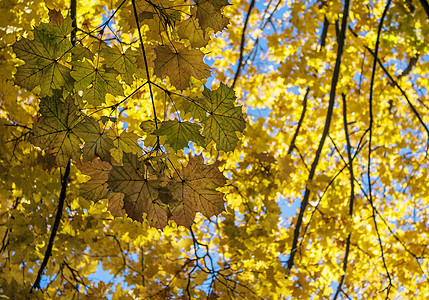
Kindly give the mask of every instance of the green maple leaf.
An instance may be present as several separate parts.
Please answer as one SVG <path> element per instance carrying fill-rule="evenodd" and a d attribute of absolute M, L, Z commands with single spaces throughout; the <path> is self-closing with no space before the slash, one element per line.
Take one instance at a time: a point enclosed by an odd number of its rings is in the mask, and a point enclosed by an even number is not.
<path fill-rule="evenodd" d="M 116 130 L 107 130 L 107 136 L 113 140 L 113 144 L 115 148 L 111 149 L 110 153 L 117 162 L 121 162 L 123 153 L 133 153 L 138 155 L 142 153 L 142 150 L 137 141 L 140 137 L 136 134 L 131 132 L 122 131 L 119 135 Z"/>
<path fill-rule="evenodd" d="M 117 70 L 95 65 L 88 60 L 73 62 L 74 68 L 70 75 L 76 80 L 74 87 L 78 90 L 82 90 L 83 94 L 82 98 L 94 106 L 98 106 L 105 102 L 105 95 L 108 93 L 114 96 L 123 95 L 123 88 L 116 78 L 118 74 Z"/>
<path fill-rule="evenodd" d="M 219 170 L 217 164 L 209 165 L 204 164 L 204 160 L 201 154 L 189 159 L 188 165 L 181 170 L 174 174 L 172 181 L 168 185 L 172 199 L 169 204 L 171 215 L 170 219 L 174 220 L 179 225 L 188 226 L 192 225 L 196 212 L 200 212 L 208 218 L 214 215 L 221 213 L 224 209 L 223 193 L 215 190 L 226 183 L 226 179 Z"/>
<path fill-rule="evenodd" d="M 68 52 L 73 48 L 67 36 L 72 32 L 71 19 L 67 19 L 60 25 L 53 23 L 43 23 L 34 28 L 34 40 L 23 38 L 13 45 L 13 49 L 17 57 L 25 61 L 24 65 L 18 67 L 15 76 L 15 83 L 18 85 L 30 91 L 40 85 L 40 96 L 53 96 L 53 89 L 60 89 L 64 88 L 71 91 L 73 87 L 73 79 L 70 75 L 70 68 L 64 64 L 68 57 Z"/>
<path fill-rule="evenodd" d="M 107 135 L 107 131 L 103 128 L 101 128 L 99 124 L 95 119 L 88 117 L 87 116 L 84 120 L 76 129 L 77 134 L 84 139 L 85 143 L 83 150 L 83 160 L 85 161 L 92 160 L 97 157 L 99 157 L 105 161 L 110 161 L 110 151 L 114 146 L 112 139 Z"/>
<path fill-rule="evenodd" d="M 105 65 L 110 68 L 113 68 L 120 73 L 122 79 L 128 84 L 131 85 L 134 81 L 133 74 L 137 72 L 136 60 L 139 53 L 129 48 L 123 53 L 117 45 L 113 47 L 104 47 L 101 51 L 101 56 L 103 57 Z"/>
<path fill-rule="evenodd" d="M 200 125 L 185 121 L 186 122 L 181 122 L 177 120 L 170 120 L 162 122 L 160 128 L 154 131 L 153 130 L 153 134 L 167 137 L 166 142 L 172 149 L 177 150 L 187 147 L 190 141 L 194 141 L 198 146 L 204 146 L 205 142 L 204 137 L 200 134 L 199 130 L 202 129 Z"/>
<path fill-rule="evenodd" d="M 194 16 L 183 21 L 178 25 L 177 32 L 179 37 L 183 39 L 188 39 L 190 42 L 192 47 L 197 48 L 203 47 L 207 45 L 209 40 L 209 35 L 205 34 L 205 33 L 201 28 L 198 21 Z"/>
<path fill-rule="evenodd" d="M 68 95 L 62 102 L 61 94 L 58 90 L 53 96 L 42 98 L 40 102 L 40 112 L 42 116 L 39 121 L 35 123 L 31 131 L 30 142 L 34 145 L 46 150 L 50 154 L 55 155 L 58 166 L 65 166 L 67 162 L 70 158 L 77 161 L 80 159 L 81 151 L 80 146 L 82 142 L 78 134 L 79 130 L 77 129 L 82 119 L 82 115 L 74 101 L 74 96 Z"/>
<path fill-rule="evenodd" d="M 148 175 L 145 164 L 134 154 L 124 154 L 123 159 L 123 166 L 113 166 L 108 177 L 108 185 L 109 189 L 115 192 L 119 192 L 124 194 L 124 208 L 129 217 L 140 222 L 143 222 L 143 214 L 147 213 L 147 219 L 150 225 L 157 228 L 164 228 L 167 224 L 167 205 L 159 198 L 158 182 L 157 177 Z"/>
<path fill-rule="evenodd" d="M 91 60 L 95 59 L 94 58 L 94 53 L 88 48 L 81 45 L 75 45 L 72 50 L 72 61 L 81 61 L 85 58 Z"/>
<path fill-rule="evenodd" d="M 240 106 L 235 106 L 236 97 L 233 89 L 221 83 L 220 87 L 214 91 L 206 89 L 203 92 L 204 98 L 192 102 L 187 106 L 186 111 L 191 113 L 196 118 L 200 119 L 203 126 L 203 130 L 202 135 L 207 138 L 208 141 L 215 140 L 218 150 L 231 151 L 234 149 L 238 141 L 236 131 L 243 132 L 245 125 L 244 117 Z"/>

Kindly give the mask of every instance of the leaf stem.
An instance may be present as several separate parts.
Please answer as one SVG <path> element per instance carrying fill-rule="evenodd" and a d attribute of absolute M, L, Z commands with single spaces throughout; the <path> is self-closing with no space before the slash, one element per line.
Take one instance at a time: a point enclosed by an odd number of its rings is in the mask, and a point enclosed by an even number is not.
<path fill-rule="evenodd" d="M 153 93 L 152 90 L 150 76 L 147 59 L 140 28 L 139 23 L 135 1 L 136 0 L 132 0 L 132 5 L 138 33 L 140 42 L 142 49 L 142 53 L 145 65 L 145 69 L 149 88 L 152 105 L 154 116 L 155 128 L 158 129 L 158 125 L 156 111 Z M 157 149 L 160 147 L 159 136 L 157 136 Z"/>

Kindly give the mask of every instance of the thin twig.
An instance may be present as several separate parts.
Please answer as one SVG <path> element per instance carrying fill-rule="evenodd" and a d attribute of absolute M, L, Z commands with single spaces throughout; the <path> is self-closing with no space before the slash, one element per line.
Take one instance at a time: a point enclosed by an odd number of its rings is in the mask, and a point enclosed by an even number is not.
<path fill-rule="evenodd" d="M 400 87 L 398 83 L 392 76 L 383 64 L 379 58 L 376 58 L 377 62 L 389 79 L 394 85 L 397 89 L 398 88 L 401 93 L 406 100 L 412 111 L 416 116 L 420 123 L 424 128 L 427 134 L 427 150 L 429 150 L 429 129 L 416 109 L 409 99 L 407 95 L 404 90 Z M 359 38 L 358 34 L 349 26 L 349 29 L 353 35 L 357 38 Z M 374 51 L 369 48 L 368 46 L 364 46 L 370 53 L 372 56 L 376 56 L 375 55 Z"/>
<path fill-rule="evenodd" d="M 302 235 L 302 240 L 298 246 L 298 249 L 303 244 L 305 237 L 312 220 L 315 213 L 317 211 L 322 214 L 322 213 L 319 208 L 318 208 L 323 198 L 327 192 L 329 188 L 333 183 L 338 176 L 342 173 L 345 168 L 349 168 L 349 162 L 346 162 L 344 158 L 342 157 L 341 153 L 333 139 L 328 135 L 328 136 L 333 144 L 336 151 L 339 155 L 344 164 L 344 165 L 338 173 L 333 177 L 324 190 L 322 195 L 320 197 L 319 195 L 319 200 L 313 211 L 307 224 Z M 366 142 L 362 143 L 363 139 L 361 139 L 358 144 L 356 148 L 357 149 L 353 156 L 351 157 L 351 161 L 353 161 L 365 146 Z"/>
<path fill-rule="evenodd" d="M 106 26 L 114 17 L 119 10 L 127 1 L 128 0 L 123 0 L 114 12 L 109 17 L 106 21 L 95 29 L 90 32 L 94 32 L 98 30 L 103 31 L 105 31 L 104 30 Z"/>
<path fill-rule="evenodd" d="M 350 175 L 350 194 L 349 211 L 349 215 L 352 220 L 353 214 L 353 210 L 355 198 L 354 182 L 353 161 L 352 153 L 351 149 L 352 149 L 348 130 L 346 96 L 343 92 L 342 96 L 343 106 L 343 119 L 345 136 L 347 144 L 348 163 Z M 346 245 L 346 249 L 343 262 L 343 270 L 344 274 L 342 275 L 335 295 L 334 300 L 338 298 L 340 291 L 342 291 L 345 280 L 347 273 L 348 257 L 349 257 L 351 237 L 351 231 L 348 235 Z"/>
<path fill-rule="evenodd" d="M 369 201 L 372 208 L 372 216 L 375 228 L 378 238 L 381 251 L 381 255 L 383 263 L 389 282 L 387 289 L 386 299 L 388 299 L 391 286 L 392 286 L 392 280 L 389 272 L 387 267 L 384 255 L 384 250 L 376 219 L 376 211 L 373 199 L 372 192 L 371 176 L 371 172 L 372 134 L 374 120 L 373 113 L 373 95 L 375 76 L 381 34 L 383 26 L 383 23 L 392 0 L 388 0 L 385 8 L 382 14 L 379 25 L 378 29 L 377 38 L 375 46 L 372 72 L 370 85 L 369 108 L 369 115 L 370 119 L 369 126 L 369 135 L 368 152 L 367 177 L 369 193 Z"/>
<path fill-rule="evenodd" d="M 142 53 L 145 65 L 145 69 L 148 83 L 149 89 L 152 105 L 154 116 L 155 128 L 158 129 L 157 117 L 156 113 L 155 104 L 154 98 L 151 85 L 150 74 L 149 72 L 147 58 L 143 41 L 140 28 L 139 22 L 135 0 L 132 0 L 132 3 L 134 15 L 138 32 L 140 42 L 142 50 Z M 158 148 L 160 144 L 159 141 L 159 136 L 157 136 L 157 147 L 155 148 Z"/>
<path fill-rule="evenodd" d="M 260 27 L 261 33 L 269 23 L 270 24 L 271 24 L 273 28 L 274 32 L 275 31 L 275 27 L 271 20 L 273 18 L 274 14 L 277 10 L 282 2 L 282 0 L 279 0 L 273 10 L 270 14 L 270 15 Z M 259 36 L 254 43 L 255 45 L 248 55 L 244 63 L 243 64 L 242 68 L 244 68 L 244 67 L 251 58 L 252 54 L 254 56 L 252 60 L 254 60 L 256 56 L 258 48 L 259 42 Z M 267 7 L 265 13 L 264 11 L 264 16 L 265 16 L 269 8 L 271 2 L 270 2 Z"/>

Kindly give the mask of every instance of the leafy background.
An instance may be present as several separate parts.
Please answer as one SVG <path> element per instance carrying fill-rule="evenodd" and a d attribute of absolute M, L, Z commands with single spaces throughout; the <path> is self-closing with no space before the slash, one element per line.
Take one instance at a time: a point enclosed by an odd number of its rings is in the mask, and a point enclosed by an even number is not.
<path fill-rule="evenodd" d="M 429 7 L 426 1 L 269 1 L 265 3 L 253 1 L 158 1 L 77 1 L 77 13 L 71 1 L 1 2 L 0 7 L 0 109 L 1 167 L 0 194 L 0 290 L 7 297 L 36 298 L 190 298 L 427 298 L 427 157 L 428 143 L 427 112 Z M 115 279 L 98 282 L 92 276 L 100 264 Z"/>

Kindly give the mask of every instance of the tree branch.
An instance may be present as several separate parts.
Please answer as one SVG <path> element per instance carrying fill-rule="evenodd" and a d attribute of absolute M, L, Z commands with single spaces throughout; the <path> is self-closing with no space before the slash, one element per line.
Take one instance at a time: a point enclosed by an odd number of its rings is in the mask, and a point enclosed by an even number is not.
<path fill-rule="evenodd" d="M 40 289 L 40 282 L 50 257 L 52 254 L 52 250 L 54 243 L 55 238 L 60 224 L 64 205 L 66 196 L 66 192 L 69 179 L 71 164 L 71 159 L 69 159 L 62 180 L 61 193 L 60 191 L 59 201 L 55 218 L 52 228 L 48 244 L 43 260 L 39 269 L 37 277 L 31 289 L 30 293 L 35 289 Z"/>
<path fill-rule="evenodd" d="M 71 42 L 73 46 L 75 45 L 77 40 L 76 41 L 77 23 L 76 19 L 77 1 L 75 0 L 71 0 L 70 7 L 70 16 L 72 20 L 72 25 L 73 29 L 71 33 Z"/>
<path fill-rule="evenodd" d="M 324 17 L 324 21 L 322 33 L 320 43 L 320 49 L 324 48 L 325 47 L 327 34 L 328 33 L 329 23 L 329 22 L 325 15 Z"/>
<path fill-rule="evenodd" d="M 290 155 L 293 151 L 296 146 L 295 147 L 295 142 L 298 135 L 304 119 L 306 111 L 308 98 L 310 90 L 310 89 L 308 86 L 303 100 L 303 108 L 298 125 L 291 142 L 288 150 L 287 155 Z M 327 34 L 329 25 L 329 23 L 325 15 L 324 19 L 324 23 L 320 42 L 320 50 L 325 47 Z"/>
<path fill-rule="evenodd" d="M 243 62 L 245 39 L 246 32 L 249 19 L 255 3 L 255 0 L 252 0 L 249 6 L 249 7 L 246 18 L 243 28 L 241 39 L 240 48 L 240 53 L 239 60 L 236 73 L 232 84 L 233 89 L 239 76 L 241 72 Z"/>
<path fill-rule="evenodd" d="M 429 19 L 429 4 L 427 0 L 420 0 L 420 1 L 422 5 L 425 10 L 428 17 Z"/>
<path fill-rule="evenodd" d="M 336 88 L 338 82 L 343 52 L 346 39 L 346 35 L 348 24 L 349 13 L 352 1 L 353 0 L 346 0 L 344 6 L 342 24 L 338 45 L 336 61 L 331 85 L 330 96 L 327 114 L 323 133 L 313 162 L 311 168 L 308 181 L 311 181 L 314 177 L 316 170 L 326 138 L 329 132 L 329 129 L 332 118 L 334 105 L 335 104 Z M 289 274 L 294 264 L 294 259 L 297 249 L 298 241 L 303 220 L 304 215 L 310 196 L 310 190 L 306 186 L 304 197 L 301 203 L 300 209 L 296 225 L 295 224 L 294 235 L 290 255 L 287 264 L 287 273 Z"/>
<path fill-rule="evenodd" d="M 275 27 L 271 20 L 272 19 L 275 12 L 276 12 L 280 5 L 282 1 L 283 0 L 279 0 L 273 10 L 270 14 L 268 18 L 266 18 L 264 23 L 260 25 L 260 30 L 263 31 L 268 24 L 271 24 L 273 26 L 273 30 L 275 31 Z M 251 50 L 243 64 L 242 67 L 244 67 L 251 58 L 252 54 L 254 55 L 253 59 L 252 60 L 255 58 L 257 51 L 259 43 L 259 37 L 257 37 L 255 43 L 255 47 Z M 268 11 L 271 1 L 270 1 L 264 13 L 264 17 Z"/>
<path fill-rule="evenodd" d="M 414 55 L 416 56 L 411 57 L 408 64 L 406 68 L 398 77 L 398 79 L 405 76 L 408 76 L 412 71 L 415 67 L 419 59 L 419 54 Z"/>
<path fill-rule="evenodd" d="M 290 155 L 294 149 L 295 147 L 295 142 L 298 135 L 304 119 L 306 111 L 307 105 L 308 96 L 310 91 L 310 88 L 307 88 L 303 101 L 303 107 L 302 111 L 298 124 L 297 128 L 294 134 L 288 150 L 287 155 Z"/>
<path fill-rule="evenodd" d="M 355 198 L 354 182 L 353 161 L 351 150 L 352 149 L 348 130 L 347 113 L 346 97 L 344 93 L 342 94 L 343 108 L 343 115 L 344 129 L 347 146 L 348 163 L 350 174 L 350 195 L 349 212 L 349 216 L 353 217 L 353 210 Z M 347 268 L 349 253 L 350 251 L 351 233 L 349 233 L 347 238 L 345 255 L 343 262 L 343 269 L 344 273 L 341 277 L 336 293 L 334 297 L 334 300 L 338 298 L 339 295 L 342 290 L 345 280 L 347 272 Z"/>
<path fill-rule="evenodd" d="M 367 174 L 367 178 L 369 190 L 369 198 L 370 204 L 372 208 L 372 216 L 374 224 L 377 234 L 383 263 L 389 282 L 387 289 L 387 294 L 386 299 L 388 299 L 391 286 L 392 286 L 392 280 L 386 264 L 382 242 L 381 237 L 379 233 L 378 227 L 376 219 L 376 212 L 373 200 L 372 192 L 371 175 L 371 160 L 372 132 L 374 120 L 373 113 L 373 95 L 375 76 L 380 40 L 384 19 L 386 15 L 392 0 L 388 0 L 384 10 L 381 17 L 378 29 L 377 38 L 375 46 L 372 72 L 370 86 L 369 109 L 369 115 L 370 119 L 369 126 L 369 132 L 368 155 Z"/>
<path fill-rule="evenodd" d="M 378 57 L 377 59 L 376 59 L 379 65 L 387 76 L 390 81 L 398 88 L 401 93 L 406 100 L 412 111 L 416 116 L 420 123 L 424 128 L 426 132 L 428 137 L 427 140 L 427 150 L 429 150 L 429 129 L 425 123 L 424 122 L 417 110 L 411 102 L 408 97 L 404 90 L 400 87 L 398 83 L 392 76 L 382 63 Z M 369 48 L 368 46 L 364 46 L 370 53 L 372 56 L 376 56 L 375 55 L 374 51 Z M 353 35 L 357 38 L 359 38 L 358 34 L 354 32 L 352 28 L 350 26 L 349 29 Z"/>

